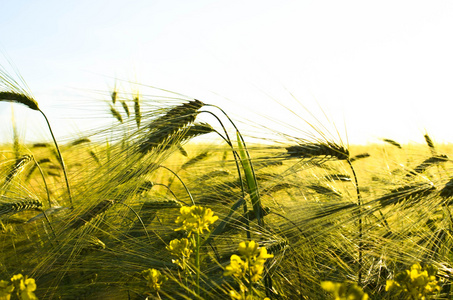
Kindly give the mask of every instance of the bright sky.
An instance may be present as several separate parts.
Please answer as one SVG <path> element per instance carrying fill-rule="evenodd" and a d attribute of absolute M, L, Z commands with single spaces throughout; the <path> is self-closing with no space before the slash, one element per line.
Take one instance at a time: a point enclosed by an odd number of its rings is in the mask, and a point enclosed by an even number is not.
<path fill-rule="evenodd" d="M 350 143 L 374 142 L 381 138 L 390 138 L 403 143 L 410 141 L 422 142 L 425 129 L 436 142 L 452 142 L 451 119 L 453 108 L 453 1 L 446 0 L 432 1 L 336 1 L 285 1 L 245 0 L 193 1 L 122 1 L 118 0 L 36 1 L 17 0 L 0 2 L 0 48 L 12 61 L 56 129 L 58 136 L 68 136 L 68 132 L 80 134 L 95 123 L 75 118 L 81 113 L 77 101 L 86 104 L 95 91 L 105 92 L 105 97 L 97 94 L 95 108 L 101 111 L 101 100 L 107 100 L 116 78 L 130 80 L 183 93 L 206 102 L 215 103 L 239 117 L 255 120 L 254 112 L 264 115 L 277 122 L 286 122 L 298 127 L 308 115 L 301 105 L 306 107 L 322 121 L 326 120 L 319 110 L 318 104 L 338 128 L 343 139 L 348 135 Z M 49 138 L 40 115 L 14 105 L 14 110 L 25 139 Z M 1 126 L 0 139 L 11 138 L 10 118 L 12 105 L 1 103 L 0 108 Z M 285 106 L 301 117 L 292 119 Z M 121 84 L 124 91 L 132 91 L 129 84 Z M 272 127 L 267 121 L 256 120 Z"/>

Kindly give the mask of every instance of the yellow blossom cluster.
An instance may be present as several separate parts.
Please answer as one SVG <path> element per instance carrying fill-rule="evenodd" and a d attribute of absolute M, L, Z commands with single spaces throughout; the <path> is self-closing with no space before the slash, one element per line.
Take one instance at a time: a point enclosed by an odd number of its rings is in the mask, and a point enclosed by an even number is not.
<path fill-rule="evenodd" d="M 413 264 L 410 270 L 406 270 L 402 272 L 397 274 L 393 280 L 387 280 L 386 287 L 386 291 L 393 290 L 399 293 L 406 294 L 411 299 L 426 299 L 426 296 L 434 294 L 440 292 L 440 287 L 438 284 L 436 279 L 437 269 L 435 266 L 430 265 L 423 268 L 417 263 Z"/>
<path fill-rule="evenodd" d="M 7 281 L 0 280 L 0 299 L 4 299 L 8 300 L 11 296 L 11 294 L 15 289 L 19 298 L 23 300 L 34 300 L 38 299 L 34 293 L 37 287 L 34 279 L 25 277 L 21 274 L 15 274 L 11 279 L 11 283 Z"/>
<path fill-rule="evenodd" d="M 321 287 L 328 292 L 331 293 L 335 300 L 368 300 L 369 298 L 368 294 L 364 292 L 361 287 L 354 283 L 346 282 L 341 282 L 323 281 L 321 283 Z"/>
<path fill-rule="evenodd" d="M 239 243 L 239 252 L 241 256 L 236 255 L 232 255 L 230 259 L 230 264 L 225 268 L 226 270 L 224 274 L 226 276 L 233 276 L 239 279 L 245 279 L 246 281 L 255 283 L 261 279 L 264 269 L 264 264 L 267 258 L 273 258 L 273 255 L 267 253 L 267 249 L 264 247 L 258 247 L 258 244 L 254 241 L 248 241 Z"/>
<path fill-rule="evenodd" d="M 206 208 L 201 206 L 193 205 L 195 206 L 185 206 L 181 207 L 180 212 L 181 215 L 176 219 L 176 223 L 181 226 L 174 231 L 182 230 L 186 230 L 188 233 L 189 238 L 193 232 L 202 235 L 204 230 L 209 231 L 209 226 L 215 222 L 218 218 L 218 216 L 214 216 L 213 212 L 210 208 Z"/>
<path fill-rule="evenodd" d="M 191 243 L 190 242 L 187 238 L 183 238 L 181 239 L 176 239 L 172 240 L 166 248 L 171 254 L 179 258 L 177 259 L 173 259 L 172 262 L 176 264 L 184 270 L 187 262 L 193 252 Z"/>
<path fill-rule="evenodd" d="M 238 292 L 234 290 L 231 290 L 230 293 L 229 293 L 232 300 L 261 300 L 259 299 L 266 300 L 270 300 L 270 298 L 266 297 L 264 298 L 258 297 L 252 294 L 246 294 L 242 285 L 241 288 L 241 293 Z"/>
<path fill-rule="evenodd" d="M 160 271 L 153 268 L 154 269 L 149 269 L 142 272 L 142 274 L 147 281 L 147 286 L 150 288 L 151 292 L 158 292 L 160 289 L 162 285 L 168 278 L 160 272 Z"/>

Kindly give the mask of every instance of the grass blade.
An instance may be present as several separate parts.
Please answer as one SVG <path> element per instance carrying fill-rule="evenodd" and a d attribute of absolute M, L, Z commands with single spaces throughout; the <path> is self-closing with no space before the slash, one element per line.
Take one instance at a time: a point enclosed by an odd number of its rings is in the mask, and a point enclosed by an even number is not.
<path fill-rule="evenodd" d="M 261 204 L 257 183 L 256 178 L 251 165 L 251 161 L 248 159 L 246 151 L 239 132 L 237 132 L 238 152 L 244 172 L 246 181 L 248 187 L 249 193 L 252 203 L 253 210 L 260 226 L 264 224 L 262 217 Z"/>

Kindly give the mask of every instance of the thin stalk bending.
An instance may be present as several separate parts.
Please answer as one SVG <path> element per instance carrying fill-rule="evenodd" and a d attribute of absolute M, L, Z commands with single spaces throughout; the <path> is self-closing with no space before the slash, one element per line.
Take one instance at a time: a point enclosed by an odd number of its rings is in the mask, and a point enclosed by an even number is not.
<path fill-rule="evenodd" d="M 362 208 L 362 200 L 358 183 L 358 180 L 355 171 L 349 158 L 348 157 L 347 161 L 351 169 L 354 178 L 357 196 L 357 204 L 359 207 L 359 245 L 358 243 L 359 251 L 359 264 L 358 281 L 358 285 L 361 286 L 362 280 L 363 257 L 362 249 L 363 247 L 363 229 Z"/>

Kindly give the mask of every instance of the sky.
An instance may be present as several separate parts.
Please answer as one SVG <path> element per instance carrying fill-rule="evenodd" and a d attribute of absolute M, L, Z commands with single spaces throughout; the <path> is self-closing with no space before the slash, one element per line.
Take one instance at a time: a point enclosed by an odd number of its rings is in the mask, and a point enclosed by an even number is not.
<path fill-rule="evenodd" d="M 263 0 L 123 1 L 118 0 L 38 1 L 0 1 L 0 64 L 6 68 L 12 63 L 49 119 L 61 140 L 74 135 L 81 136 L 87 129 L 96 127 L 108 114 L 109 95 L 115 85 L 126 93 L 147 88 L 130 85 L 130 81 L 174 91 L 220 106 L 239 119 L 245 119 L 277 130 L 302 129 L 315 118 L 328 129 L 351 143 L 372 143 L 386 137 L 401 142 L 423 142 L 423 135 L 427 132 L 436 143 L 453 142 L 450 126 L 450 118 L 453 106 L 453 2 L 444 0 L 434 1 L 353 1 Z M 0 140 L 11 140 L 11 106 L 24 141 L 50 139 L 40 114 L 9 103 L 0 103 Z"/>

